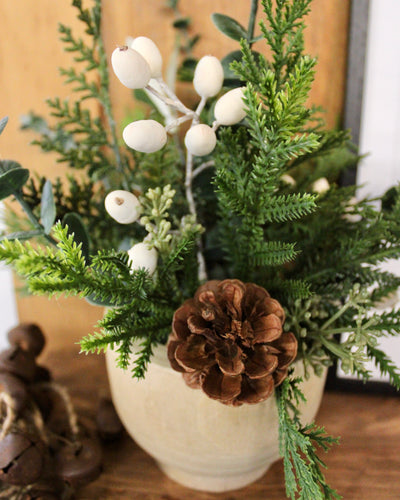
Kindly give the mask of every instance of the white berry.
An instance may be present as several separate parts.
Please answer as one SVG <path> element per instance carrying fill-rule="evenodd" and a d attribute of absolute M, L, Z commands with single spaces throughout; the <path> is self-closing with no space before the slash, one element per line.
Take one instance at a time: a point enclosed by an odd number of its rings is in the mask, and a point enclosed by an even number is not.
<path fill-rule="evenodd" d="M 201 97 L 209 98 L 215 96 L 221 89 L 223 84 L 224 76 L 223 68 L 219 60 L 213 56 L 207 55 L 200 59 L 196 67 L 194 75 L 193 84 L 196 91 Z"/>
<path fill-rule="evenodd" d="M 322 194 L 326 192 L 330 189 L 330 185 L 328 180 L 324 177 L 317 179 L 312 185 L 312 191 L 319 194 Z"/>
<path fill-rule="evenodd" d="M 138 199 L 133 193 L 123 190 L 115 190 L 108 194 L 105 199 L 105 208 L 109 215 L 118 222 L 122 224 L 129 224 L 137 221 L 140 215 L 140 204 Z"/>
<path fill-rule="evenodd" d="M 157 265 L 158 254 L 156 249 L 154 247 L 150 249 L 147 243 L 143 242 L 135 244 L 128 252 L 131 270 L 137 270 L 143 268 L 147 270 L 149 274 L 153 274 L 155 272 Z"/>
<path fill-rule="evenodd" d="M 160 150 L 167 142 L 167 134 L 165 128 L 158 122 L 154 120 L 138 120 L 127 125 L 123 131 L 123 138 L 126 144 L 131 148 L 139 152 L 150 153 Z"/>
<path fill-rule="evenodd" d="M 295 179 L 291 176 L 287 174 L 283 174 L 280 178 L 280 180 L 284 183 L 295 187 L 296 183 Z"/>
<path fill-rule="evenodd" d="M 112 54 L 111 59 L 112 66 L 115 74 L 122 84 L 131 89 L 137 89 L 145 87 L 148 83 L 151 77 L 151 71 L 149 65 L 143 56 L 136 51 L 126 46 L 115 48 Z"/>
<path fill-rule="evenodd" d="M 138 52 L 146 60 L 150 67 L 151 73 L 151 78 L 157 78 L 161 77 L 162 65 L 162 56 L 156 44 L 149 38 L 144 36 L 139 36 L 131 41 L 130 48 Z"/>
<path fill-rule="evenodd" d="M 197 124 L 189 129 L 186 134 L 184 142 L 187 149 L 190 153 L 196 156 L 203 156 L 208 154 L 212 152 L 216 145 L 216 135 L 213 129 L 207 125 L 203 124 Z"/>
<path fill-rule="evenodd" d="M 229 91 L 221 97 L 218 100 L 215 105 L 214 112 L 214 116 L 219 124 L 228 126 L 239 123 L 246 115 L 246 107 L 242 97 L 244 97 L 243 88 L 236 88 Z"/>

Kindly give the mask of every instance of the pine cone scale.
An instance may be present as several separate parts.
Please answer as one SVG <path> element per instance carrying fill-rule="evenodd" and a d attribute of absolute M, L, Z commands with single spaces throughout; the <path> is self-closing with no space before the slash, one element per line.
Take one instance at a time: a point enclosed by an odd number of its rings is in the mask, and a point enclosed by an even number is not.
<path fill-rule="evenodd" d="M 202 385 L 203 390 L 210 398 L 218 400 L 227 404 L 234 399 L 240 394 L 242 386 L 242 378 L 240 375 L 232 376 L 223 374 L 215 364 L 205 376 Z"/>
<path fill-rule="evenodd" d="M 192 334 L 192 335 L 188 337 L 186 342 L 178 345 L 175 350 L 175 358 L 179 365 L 187 371 L 201 370 L 214 362 L 206 351 L 207 345 L 207 340 L 201 335 Z"/>
<path fill-rule="evenodd" d="M 254 379 L 264 377 L 273 373 L 277 369 L 279 362 L 277 356 L 269 353 L 269 350 L 267 346 L 256 346 L 252 354 L 248 358 L 245 363 L 245 372 L 249 378 Z"/>
<path fill-rule="evenodd" d="M 271 313 L 256 320 L 253 324 L 253 329 L 255 337 L 254 342 L 259 343 L 271 342 L 277 339 L 281 336 L 282 330 L 282 323 L 277 314 Z"/>
<path fill-rule="evenodd" d="M 265 400 L 273 394 L 275 384 L 273 376 L 269 376 L 257 379 L 244 378 L 242 385 L 242 390 L 240 394 L 237 398 L 237 402 L 240 404 L 246 403 L 251 404 L 256 404 Z"/>
<path fill-rule="evenodd" d="M 225 345 L 216 353 L 215 358 L 220 369 L 223 374 L 230 375 L 238 375 L 242 373 L 244 369 L 244 364 L 242 360 L 243 351 L 236 345 L 232 343 L 228 343 L 230 344 Z"/>

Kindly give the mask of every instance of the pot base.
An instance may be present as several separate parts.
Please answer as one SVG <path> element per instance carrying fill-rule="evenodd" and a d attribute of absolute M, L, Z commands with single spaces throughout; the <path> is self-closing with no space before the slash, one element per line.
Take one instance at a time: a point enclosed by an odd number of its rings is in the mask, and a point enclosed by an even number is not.
<path fill-rule="evenodd" d="M 261 478 L 267 471 L 272 464 L 248 471 L 237 473 L 233 475 L 206 475 L 197 473 L 194 471 L 190 471 L 163 463 L 157 462 L 158 467 L 172 480 L 186 487 L 196 490 L 214 493 L 226 492 L 243 488 Z"/>
<path fill-rule="evenodd" d="M 117 351 L 107 351 L 106 357 L 111 391 L 115 408 L 128 432 L 138 445 L 153 457 L 162 471 L 174 481 L 192 489 L 217 493 L 242 488 L 262 477 L 271 464 L 279 459 L 279 423 L 277 406 L 274 396 L 258 404 L 232 407 L 208 398 L 202 391 L 192 389 L 186 385 L 181 375 L 170 367 L 165 346 L 157 346 L 144 380 L 134 380 L 129 370 L 124 371 L 116 366 Z M 302 383 L 301 387 L 308 403 L 300 405 L 303 425 L 308 424 L 313 420 L 321 400 L 326 372 L 322 378 L 313 375 Z M 298 376 L 302 375 L 302 363 L 294 365 Z"/>

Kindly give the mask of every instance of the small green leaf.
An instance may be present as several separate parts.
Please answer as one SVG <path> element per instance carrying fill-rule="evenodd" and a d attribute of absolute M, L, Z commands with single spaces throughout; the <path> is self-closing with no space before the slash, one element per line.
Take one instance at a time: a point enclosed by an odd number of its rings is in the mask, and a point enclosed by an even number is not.
<path fill-rule="evenodd" d="M 178 70 L 178 76 L 180 81 L 193 81 L 195 69 L 198 62 L 198 60 L 194 58 L 189 57 L 184 60 Z"/>
<path fill-rule="evenodd" d="M 222 66 L 224 71 L 224 75 L 225 79 L 230 80 L 239 80 L 239 78 L 230 68 L 230 64 L 234 61 L 238 61 L 239 63 L 242 59 L 243 55 L 240 49 L 227 54 L 221 61 Z"/>
<path fill-rule="evenodd" d="M 211 18 L 215 26 L 224 34 L 230 38 L 239 41 L 244 38 L 247 39 L 247 31 L 242 25 L 232 18 L 228 16 L 222 14 L 214 13 Z"/>
<path fill-rule="evenodd" d="M 20 231 L 12 233 L 11 233 L 0 238 L 0 241 L 7 240 L 11 241 L 14 240 L 21 240 L 19 241 L 30 239 L 34 237 L 43 235 L 44 233 L 43 231 L 38 229 L 39 230 L 24 231 Z"/>
<path fill-rule="evenodd" d="M 263 35 L 259 35 L 255 37 L 254 37 L 250 40 L 249 41 L 250 45 L 251 44 L 255 43 L 264 39 L 264 36 Z"/>
<path fill-rule="evenodd" d="M 135 89 L 133 92 L 136 100 L 144 103 L 152 107 L 156 107 L 155 106 L 153 102 L 149 97 L 145 90 L 141 89 Z M 130 118 L 130 122 L 132 121 Z"/>
<path fill-rule="evenodd" d="M 85 226 L 82 219 L 78 214 L 74 212 L 70 212 L 64 216 L 62 221 L 62 225 L 68 227 L 68 234 L 73 234 L 74 241 L 78 244 L 81 244 L 81 250 L 87 264 L 89 261 L 89 255 L 90 239 Z"/>
<path fill-rule="evenodd" d="M 55 221 L 56 215 L 56 210 L 53 193 L 53 189 L 50 180 L 46 180 L 42 191 L 41 210 L 41 222 L 44 228 L 45 234 L 49 234 L 53 225 Z"/>
<path fill-rule="evenodd" d="M 177 29 L 187 29 L 189 26 L 191 22 L 191 19 L 189 18 L 179 18 L 173 22 L 173 27 Z"/>
<path fill-rule="evenodd" d="M 8 117 L 5 117 L 0 120 L 0 134 L 1 134 L 7 124 L 8 120 Z"/>
<path fill-rule="evenodd" d="M 224 76 L 226 80 L 234 80 L 239 81 L 240 79 L 236 73 L 232 71 L 230 67 L 231 63 L 235 61 L 237 62 L 241 62 L 243 58 L 243 54 L 241 50 L 237 50 L 227 54 L 221 61 L 224 71 Z M 251 51 L 256 60 L 256 62 L 261 54 L 256 51 Z"/>
<path fill-rule="evenodd" d="M 0 200 L 14 194 L 19 191 L 27 181 L 29 177 L 29 170 L 23 168 L 16 162 L 9 160 L 0 161 Z"/>
<path fill-rule="evenodd" d="M 178 3 L 179 0 L 167 0 L 167 5 L 168 7 L 174 9 L 174 11 L 177 7 Z"/>

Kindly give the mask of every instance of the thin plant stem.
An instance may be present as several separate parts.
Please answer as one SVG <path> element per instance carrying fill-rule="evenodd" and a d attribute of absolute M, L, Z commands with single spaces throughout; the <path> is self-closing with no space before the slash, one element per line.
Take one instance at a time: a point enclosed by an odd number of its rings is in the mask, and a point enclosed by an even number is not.
<path fill-rule="evenodd" d="M 193 111 L 188 108 L 178 99 L 176 97 L 166 96 L 156 90 L 155 88 L 148 84 L 145 88 L 147 90 L 170 106 L 176 109 L 184 114 L 188 114 L 194 116 L 195 114 Z"/>
<path fill-rule="evenodd" d="M 38 220 L 32 211 L 30 207 L 23 198 L 20 192 L 14 192 L 13 194 L 15 198 L 21 206 L 26 214 L 28 218 L 35 228 L 41 230 L 43 235 L 52 245 L 57 246 L 57 242 L 49 234 L 45 234 L 43 227 Z"/>
<path fill-rule="evenodd" d="M 193 155 L 187 150 L 186 163 L 186 170 L 185 187 L 186 197 L 190 213 L 197 218 L 196 206 L 195 203 L 192 189 L 193 173 Z M 205 261 L 202 251 L 200 238 L 198 238 L 198 247 L 199 249 L 197 253 L 198 267 L 198 277 L 200 282 L 207 280 L 207 277 Z"/>
<path fill-rule="evenodd" d="M 207 99 L 206 97 L 202 96 L 197 108 L 196 107 L 195 116 L 193 119 L 193 123 L 196 124 L 199 122 L 201 113 L 203 110 L 205 106 Z"/>
<path fill-rule="evenodd" d="M 205 162 L 195 169 L 193 171 L 192 175 L 192 179 L 193 179 L 199 175 L 200 173 L 209 168 L 214 166 L 215 164 L 214 160 L 210 160 L 210 161 Z"/>
<path fill-rule="evenodd" d="M 258 8 L 258 0 L 252 0 L 250 14 L 248 28 L 248 41 L 251 48 L 252 44 L 251 41 L 254 37 L 254 33 L 256 17 Z"/>
<path fill-rule="evenodd" d="M 165 128 L 167 132 L 169 132 L 177 127 L 183 123 L 192 119 L 193 119 L 193 116 L 189 115 L 184 115 L 179 118 L 175 120 L 168 124 Z"/>
<path fill-rule="evenodd" d="M 113 150 L 115 157 L 117 171 L 121 172 L 123 185 L 125 189 L 129 189 L 129 184 L 127 175 L 125 173 L 124 163 L 122 159 L 119 146 L 115 120 L 113 114 L 110 96 L 109 81 L 109 73 L 106 54 L 101 33 L 96 39 L 99 57 L 99 71 L 100 75 L 99 92 L 99 101 L 103 109 L 106 120 L 109 128 L 111 139 L 111 149 Z"/>
<path fill-rule="evenodd" d="M 332 316 L 321 326 L 321 330 L 325 330 L 341 316 L 342 316 L 347 309 L 354 305 L 350 299 L 343 307 Z"/>

